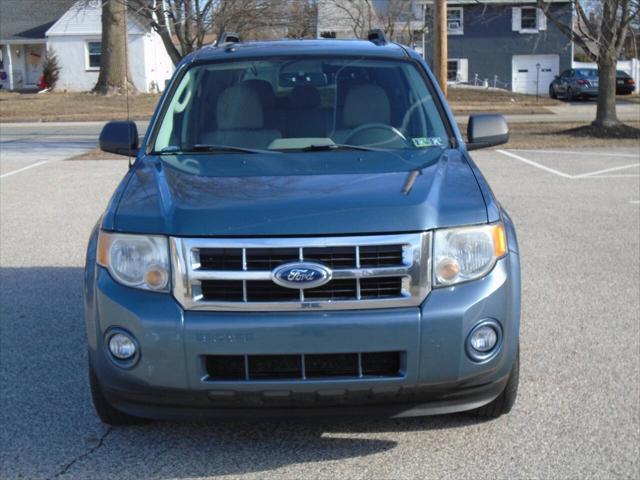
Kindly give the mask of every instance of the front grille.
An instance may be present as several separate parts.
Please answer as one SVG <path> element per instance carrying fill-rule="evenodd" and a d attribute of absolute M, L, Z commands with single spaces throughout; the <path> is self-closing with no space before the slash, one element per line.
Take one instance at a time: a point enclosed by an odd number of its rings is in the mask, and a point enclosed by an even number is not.
<path fill-rule="evenodd" d="M 228 310 L 275 311 L 313 308 L 346 309 L 385 308 L 418 305 L 424 300 L 430 288 L 428 264 L 430 233 L 353 237 L 245 239 L 171 238 L 174 296 L 186 310 Z M 272 278 L 272 270 L 284 264 L 303 261 L 320 264 L 331 270 L 331 280 L 326 284 L 312 288 L 288 288 L 275 283 Z"/>
<path fill-rule="evenodd" d="M 403 250 L 401 245 L 375 245 L 371 246 L 364 246 L 360 248 L 360 265 L 363 267 L 380 267 L 397 265 L 402 263 Z"/>
<path fill-rule="evenodd" d="M 300 291 L 279 286 L 271 281 L 246 281 L 246 293 L 243 293 L 243 281 L 211 280 L 203 280 L 201 286 L 203 298 L 208 301 L 229 301 L 242 302 L 245 294 L 248 302 L 263 302 L 300 301 Z M 304 290 L 303 295 L 305 300 L 324 301 L 358 300 L 358 283 L 356 279 L 347 279 L 345 280 L 333 280 L 323 286 Z M 381 277 L 379 278 L 360 279 L 360 299 L 390 298 L 402 296 L 402 277 Z"/>
<path fill-rule="evenodd" d="M 204 357 L 209 381 L 279 380 L 295 380 L 335 378 L 397 377 L 402 375 L 401 364 L 402 352 L 378 352 L 323 354 L 259 355 L 211 355 Z"/>

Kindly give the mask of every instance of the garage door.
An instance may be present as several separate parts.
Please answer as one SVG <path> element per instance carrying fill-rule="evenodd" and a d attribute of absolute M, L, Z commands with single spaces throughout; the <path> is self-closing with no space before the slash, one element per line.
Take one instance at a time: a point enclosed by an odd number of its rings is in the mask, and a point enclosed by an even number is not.
<path fill-rule="evenodd" d="M 548 88 L 554 77 L 559 74 L 559 55 L 517 55 L 512 57 L 512 79 L 513 91 L 520 93 L 535 95 L 537 92 L 541 95 L 548 95 Z"/>

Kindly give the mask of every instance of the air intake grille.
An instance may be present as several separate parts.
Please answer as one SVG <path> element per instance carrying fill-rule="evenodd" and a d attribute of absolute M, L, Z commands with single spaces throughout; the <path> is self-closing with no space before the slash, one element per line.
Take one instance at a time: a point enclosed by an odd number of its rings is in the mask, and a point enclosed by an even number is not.
<path fill-rule="evenodd" d="M 245 239 L 171 238 L 175 298 L 188 310 L 248 310 L 257 311 L 290 310 L 310 308 L 345 309 L 385 308 L 418 305 L 425 299 L 430 287 L 430 276 L 428 270 L 428 259 L 431 237 L 429 233 L 356 237 Z M 287 288 L 273 282 L 272 271 L 278 266 L 296 262 L 313 262 L 328 268 L 331 272 L 330 282 L 313 288 Z"/>
<path fill-rule="evenodd" d="M 368 352 L 362 353 L 270 355 L 212 355 L 204 357 L 209 381 L 279 380 L 297 380 L 331 378 L 337 378 L 398 377 L 402 375 L 401 366 L 402 352 Z"/>

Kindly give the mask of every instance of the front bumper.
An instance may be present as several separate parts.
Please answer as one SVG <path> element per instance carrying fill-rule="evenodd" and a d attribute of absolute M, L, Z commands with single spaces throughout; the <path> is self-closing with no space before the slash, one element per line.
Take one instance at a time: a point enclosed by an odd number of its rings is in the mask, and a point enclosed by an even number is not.
<path fill-rule="evenodd" d="M 155 418 L 255 415 L 259 416 L 321 414 L 374 412 L 394 416 L 438 414 L 473 409 L 490 402 L 500 394 L 506 382 L 517 352 L 520 310 L 519 256 L 511 251 L 485 278 L 457 286 L 433 290 L 420 307 L 367 310 L 283 312 L 206 312 L 184 311 L 171 295 L 134 290 L 115 283 L 103 268 L 87 266 L 85 293 L 86 320 L 90 358 L 105 394 L 115 407 L 133 415 Z M 203 359 L 207 355 L 313 354 L 381 351 L 401 351 L 403 356 L 401 374 L 393 377 L 284 380 L 210 381 Z M 465 353 L 465 341 L 472 328 L 483 319 L 495 319 L 502 326 L 503 338 L 497 354 L 483 363 L 473 362 Z M 140 346 L 141 356 L 132 368 L 123 368 L 111 361 L 104 344 L 105 332 L 114 327 L 123 328 L 135 336 Z"/>

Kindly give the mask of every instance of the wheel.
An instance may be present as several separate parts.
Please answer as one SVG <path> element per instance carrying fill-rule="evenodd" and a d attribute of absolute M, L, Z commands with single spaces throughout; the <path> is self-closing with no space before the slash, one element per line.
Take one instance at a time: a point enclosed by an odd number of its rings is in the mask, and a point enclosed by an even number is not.
<path fill-rule="evenodd" d="M 557 94 L 556 94 L 555 90 L 552 85 L 549 88 L 549 96 L 551 99 L 555 99 L 557 98 Z"/>
<path fill-rule="evenodd" d="M 494 400 L 488 404 L 471 412 L 477 416 L 483 418 L 497 418 L 510 412 L 515 403 L 517 395 L 519 380 L 519 348 L 510 373 L 509 378 L 505 387 L 501 394 Z"/>
<path fill-rule="evenodd" d="M 570 102 L 574 100 L 574 94 L 573 90 L 569 87 L 566 92 L 566 100 Z"/>
<path fill-rule="evenodd" d="M 89 369 L 89 380 L 92 399 L 95 410 L 98 416 L 103 423 L 114 426 L 137 425 L 142 425 L 150 422 L 150 420 L 130 415 L 120 411 L 113 407 L 108 401 L 104 395 L 101 388 L 97 377 L 90 361 L 87 369 Z"/>

